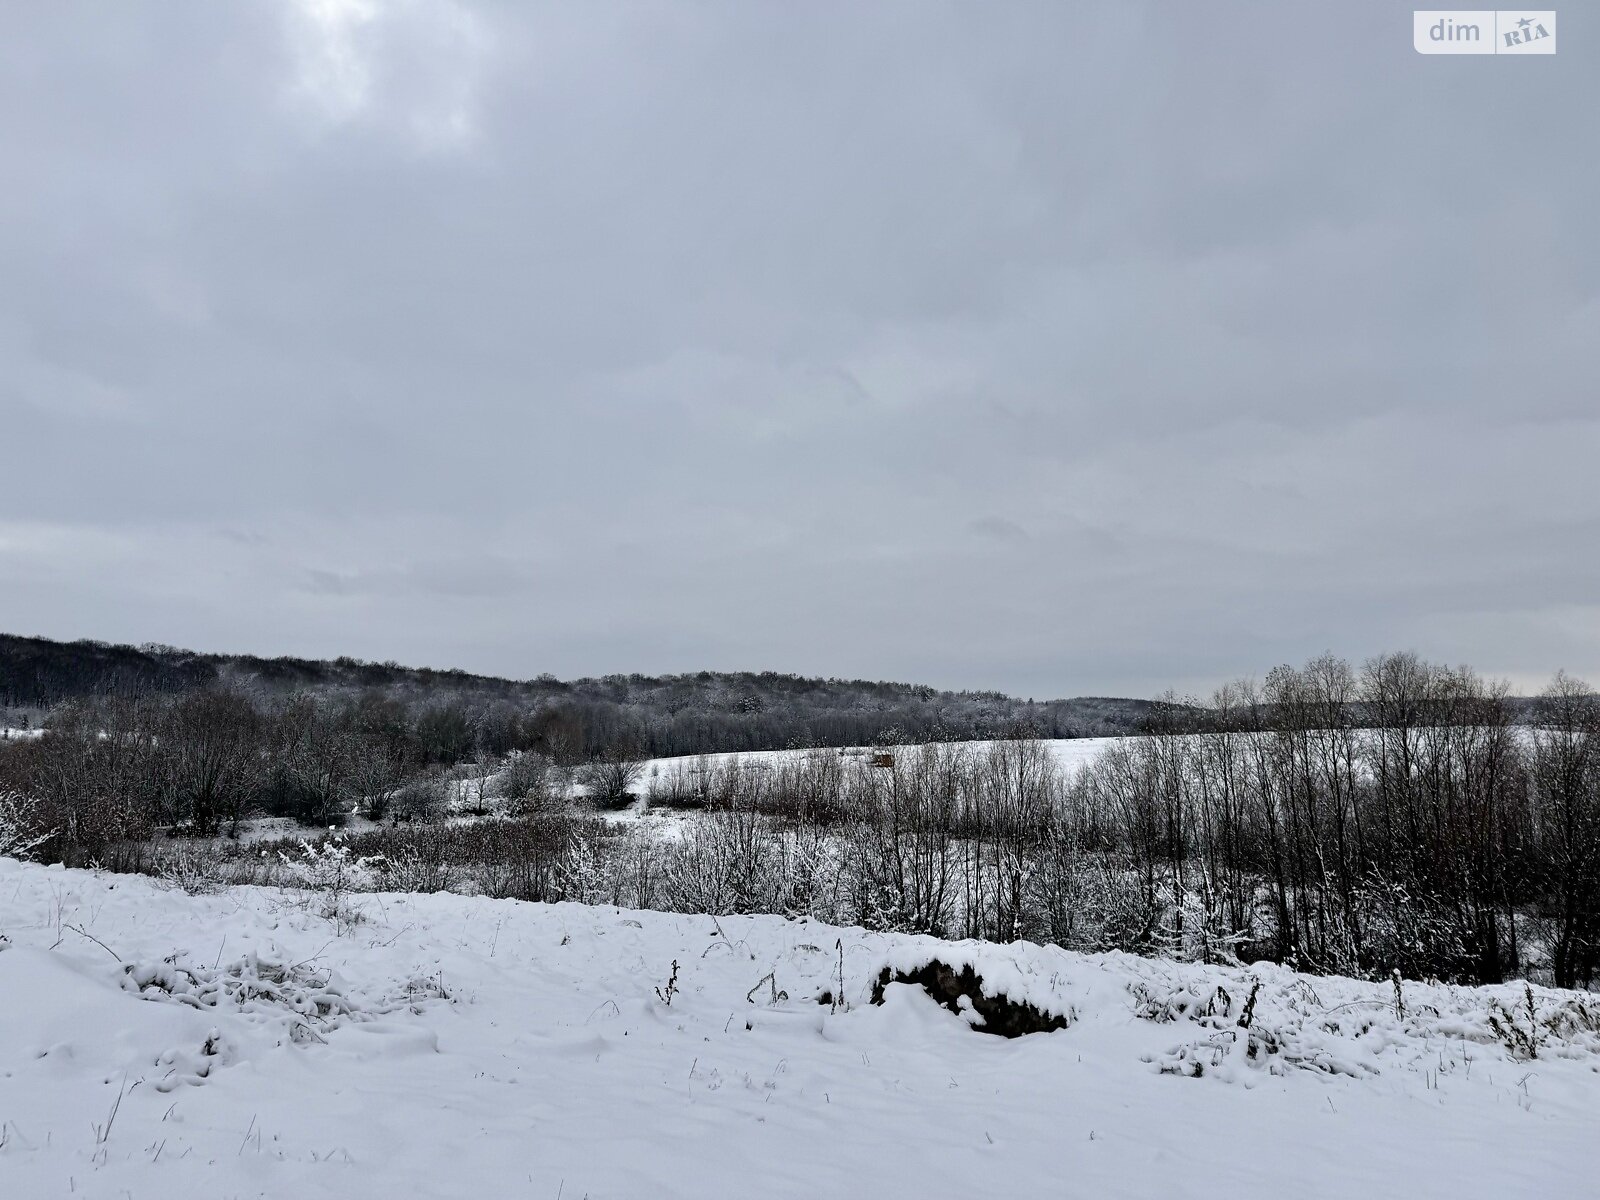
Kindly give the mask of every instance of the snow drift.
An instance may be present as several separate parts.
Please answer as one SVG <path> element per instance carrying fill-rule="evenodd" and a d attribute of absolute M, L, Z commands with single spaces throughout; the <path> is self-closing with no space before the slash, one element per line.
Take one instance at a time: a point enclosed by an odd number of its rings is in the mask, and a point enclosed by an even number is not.
<path fill-rule="evenodd" d="M 355 895 L 334 920 L 316 893 L 247 888 L 194 897 L 144 879 L 0 862 L 0 1194 L 22 1197 L 442 1197 L 1133 1196 L 1582 1195 L 1595 1187 L 1594 1112 L 1600 1097 L 1600 1004 L 1591 996 L 1518 986 L 1467 988 L 1301 976 L 1281 967 L 1219 968 L 1018 944 L 954 943 L 767 917 L 716 918 L 443 895 Z M 1052 1032 L 1024 1032 L 1016 1013 Z"/>

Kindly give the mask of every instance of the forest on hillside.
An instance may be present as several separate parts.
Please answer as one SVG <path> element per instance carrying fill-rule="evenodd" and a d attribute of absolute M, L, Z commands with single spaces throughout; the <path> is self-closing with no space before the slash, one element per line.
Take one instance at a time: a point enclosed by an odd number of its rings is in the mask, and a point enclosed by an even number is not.
<path fill-rule="evenodd" d="M 906 683 L 814 678 L 771 672 L 702 672 L 670 676 L 619 675 L 563 681 L 548 675 L 518 680 L 341 658 L 332 661 L 198 653 L 160 645 L 129 646 L 90 641 L 63 642 L 0 634 L 0 717 L 9 709 L 13 725 L 39 723 L 47 712 L 73 703 L 148 702 L 218 689 L 247 698 L 259 710 L 301 700 L 342 709 L 382 704 L 391 716 L 418 728 L 424 755 L 441 758 L 487 749 L 498 754 L 535 744 L 540 729 L 561 725 L 566 751 L 581 759 L 613 750 L 657 756 L 896 741 L 964 740 L 990 737 L 1023 723 L 1044 737 L 1068 738 L 1133 733 L 1154 708 L 1149 701 L 1092 697 L 1036 702 L 987 691 L 952 692 Z"/>

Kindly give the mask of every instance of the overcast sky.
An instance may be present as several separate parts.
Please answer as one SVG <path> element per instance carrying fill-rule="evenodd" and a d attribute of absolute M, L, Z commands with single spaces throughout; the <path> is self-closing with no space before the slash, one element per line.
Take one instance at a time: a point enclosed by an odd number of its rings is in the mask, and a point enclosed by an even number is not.
<path fill-rule="evenodd" d="M 12 4 L 0 28 L 0 630 L 274 654 L 351 655 L 517 676 L 744 669 L 892 678 L 1043 696 L 1194 690 L 1330 649 L 1353 657 L 1403 647 L 1538 686 L 1558 667 L 1600 680 L 1600 21 L 1567 7 L 1555 58 L 1419 57 L 1407 6 L 1194 3 L 480 4 L 306 0 L 297 4 Z"/>

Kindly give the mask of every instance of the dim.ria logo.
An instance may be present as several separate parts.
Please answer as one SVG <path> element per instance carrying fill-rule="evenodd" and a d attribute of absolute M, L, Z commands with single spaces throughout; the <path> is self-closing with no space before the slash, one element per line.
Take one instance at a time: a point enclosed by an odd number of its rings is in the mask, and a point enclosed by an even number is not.
<path fill-rule="evenodd" d="M 1414 15 L 1414 47 L 1420 54 L 1554 54 L 1556 46 L 1556 13 L 1552 10 L 1415 10 Z"/>

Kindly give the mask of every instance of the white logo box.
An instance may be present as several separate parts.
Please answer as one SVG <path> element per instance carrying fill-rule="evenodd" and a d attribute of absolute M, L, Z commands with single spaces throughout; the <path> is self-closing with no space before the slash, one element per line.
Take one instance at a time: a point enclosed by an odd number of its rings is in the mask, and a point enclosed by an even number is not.
<path fill-rule="evenodd" d="M 1556 10 L 1415 10 L 1414 15 L 1414 48 L 1421 54 L 1552 54 L 1556 52 Z"/>

